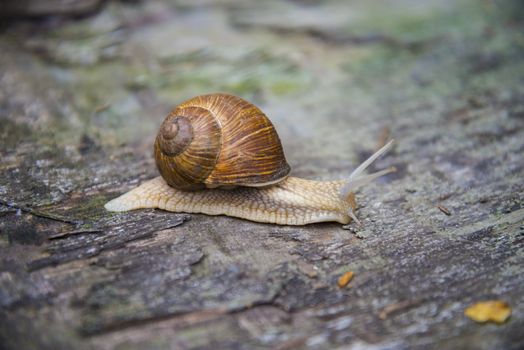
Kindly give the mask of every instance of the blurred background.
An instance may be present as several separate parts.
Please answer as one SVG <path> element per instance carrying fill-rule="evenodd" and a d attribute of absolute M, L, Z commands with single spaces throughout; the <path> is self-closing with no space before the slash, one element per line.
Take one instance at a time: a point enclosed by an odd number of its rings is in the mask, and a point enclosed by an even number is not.
<path fill-rule="evenodd" d="M 433 121 L 437 123 L 442 110 L 451 106 L 459 110 L 464 102 L 478 105 L 502 84 L 522 85 L 522 51 L 522 8 L 519 1 L 470 0 L 450 1 L 317 1 L 299 0 L 277 1 L 191 0 L 165 1 L 37 0 L 9 1 L 0 4 L 3 25 L 0 40 L 2 135 L 7 149 L 13 147 L 37 129 L 39 138 L 66 150 L 75 145 L 77 152 L 88 147 L 137 143 L 149 148 L 157 127 L 167 112 L 180 102 L 195 95 L 220 91 L 238 95 L 260 106 L 282 130 L 289 157 L 301 157 L 296 153 L 321 156 L 322 145 L 348 150 L 355 144 L 373 145 L 384 127 L 398 129 L 417 125 L 417 110 L 434 113 Z M 294 152 L 297 147 L 307 152 Z"/>
<path fill-rule="evenodd" d="M 524 224 L 524 6 L 521 0 L 280 0 L 128 0 L 0 0 L 0 348 L 98 349 L 207 348 L 348 348 L 352 349 L 433 348 L 517 349 L 523 347 L 524 274 L 522 270 Z M 341 179 L 388 139 L 396 138 L 396 149 L 377 161 L 374 170 L 394 166 L 399 170 L 358 192 L 359 218 L 365 225 L 352 234 L 334 223 L 299 227 L 277 227 L 222 217 L 188 216 L 149 210 L 115 215 L 106 213 L 102 204 L 158 174 L 151 153 L 156 130 L 168 112 L 179 103 L 194 96 L 213 92 L 233 93 L 256 104 L 270 117 L 278 131 L 293 175 L 313 179 Z M 507 324 L 479 326 L 462 314 L 466 306 L 486 297 L 509 301 L 514 313 Z M 338 276 L 349 270 L 356 273 L 350 289 L 337 287 Z"/>

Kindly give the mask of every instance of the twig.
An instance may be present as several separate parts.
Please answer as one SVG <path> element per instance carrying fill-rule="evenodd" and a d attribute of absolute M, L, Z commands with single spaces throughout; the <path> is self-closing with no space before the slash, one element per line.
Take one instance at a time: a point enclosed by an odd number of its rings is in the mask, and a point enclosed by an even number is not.
<path fill-rule="evenodd" d="M 307 337 L 303 336 L 304 337 L 293 338 L 289 340 L 283 342 L 277 345 L 276 345 L 275 349 L 278 350 L 284 350 L 295 349 L 303 347 L 306 343 L 307 339 Z"/>
<path fill-rule="evenodd" d="M 391 314 L 401 310 L 410 308 L 414 306 L 416 306 L 422 303 L 424 301 L 421 299 L 418 299 L 414 300 L 408 300 L 396 303 L 391 304 L 386 306 L 378 315 L 379 319 L 384 320 Z"/>
<path fill-rule="evenodd" d="M 52 220 L 69 224 L 75 225 L 79 225 L 83 223 L 82 221 L 65 218 L 61 216 L 44 212 L 38 211 L 23 205 L 20 205 L 0 199 L 0 204 L 1 204 L 10 208 L 13 208 L 32 215 L 35 216 Z"/>
<path fill-rule="evenodd" d="M 84 230 L 76 230 L 63 232 L 52 235 L 47 238 L 50 240 L 59 239 L 68 237 L 72 235 L 75 235 L 87 233 L 98 233 L 103 232 L 103 230 L 97 229 L 86 229 Z"/>
<path fill-rule="evenodd" d="M 452 215 L 451 214 L 450 210 L 444 206 L 439 204 L 438 206 L 437 204 L 437 208 L 443 213 L 448 216 Z"/>
<path fill-rule="evenodd" d="M 110 107 L 110 104 L 109 103 L 105 103 L 100 105 L 95 108 L 94 113 L 100 113 L 106 110 Z"/>

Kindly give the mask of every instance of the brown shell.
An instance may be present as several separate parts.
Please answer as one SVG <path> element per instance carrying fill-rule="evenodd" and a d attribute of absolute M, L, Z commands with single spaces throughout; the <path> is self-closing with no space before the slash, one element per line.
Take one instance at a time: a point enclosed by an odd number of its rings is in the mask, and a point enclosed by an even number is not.
<path fill-rule="evenodd" d="M 168 184 L 179 189 L 193 190 L 208 187 L 231 186 L 264 186 L 281 181 L 288 175 L 290 168 L 285 159 L 281 143 L 273 125 L 260 109 L 239 97 L 225 94 L 212 94 L 195 97 L 182 103 L 167 116 L 160 129 L 155 142 L 155 160 L 161 174 Z"/>

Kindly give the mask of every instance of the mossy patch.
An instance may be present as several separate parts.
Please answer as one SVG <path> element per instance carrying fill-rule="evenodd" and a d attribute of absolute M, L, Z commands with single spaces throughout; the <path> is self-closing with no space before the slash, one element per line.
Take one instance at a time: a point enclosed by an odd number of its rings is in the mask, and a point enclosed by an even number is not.
<path fill-rule="evenodd" d="M 159 94 L 167 100 L 173 100 L 173 96 L 188 96 L 200 94 L 204 91 L 209 92 L 227 92 L 249 98 L 253 98 L 257 95 L 265 92 L 282 95 L 295 93 L 307 88 L 312 81 L 307 73 L 283 56 L 275 55 L 264 49 L 249 51 L 238 54 L 235 58 L 227 57 L 226 53 L 217 52 L 200 51 L 189 54 L 171 56 L 162 60 L 163 68 L 161 72 L 155 73 L 144 72 L 144 74 L 137 75 L 135 80 L 131 83 L 131 88 L 152 88 L 159 90 Z"/>
<path fill-rule="evenodd" d="M 90 197 L 86 198 L 82 198 L 72 209 L 67 211 L 67 216 L 70 216 L 76 219 L 82 219 L 80 220 L 90 221 L 98 219 L 107 216 L 107 212 L 104 207 L 105 203 L 106 203 L 111 199 L 105 195 L 97 195 Z"/>
<path fill-rule="evenodd" d="M 35 136 L 32 131 L 30 127 L 26 124 L 17 123 L 11 119 L 1 118 L 0 121 L 0 138 L 2 141 L 2 152 L 13 150 L 22 142 L 30 141 L 34 140 Z"/>
<path fill-rule="evenodd" d="M 378 12 L 365 19 L 369 22 L 352 25 L 352 30 L 365 32 L 375 30 L 392 38 L 396 44 L 369 45 L 358 49 L 351 59 L 342 65 L 342 69 L 349 74 L 352 80 L 351 88 L 365 92 L 373 91 L 377 94 L 407 98 L 415 100 L 449 96 L 458 93 L 468 93 L 473 94 L 496 88 L 500 85 L 500 81 L 506 81 L 509 86 L 517 86 L 524 72 L 524 65 L 520 59 L 524 50 L 524 40 L 519 41 L 519 35 L 510 35 L 500 26 L 504 24 L 503 9 L 491 5 L 479 6 L 470 1 L 462 1 L 463 11 L 451 8 L 419 13 L 395 16 Z M 420 43 L 415 46 L 408 44 L 414 42 Z M 433 64 L 438 61 L 438 65 Z"/>
<path fill-rule="evenodd" d="M 403 43 L 410 43 L 423 41 L 440 36 L 451 35 L 463 36 L 481 29 L 484 24 L 485 9 L 476 1 L 466 0 L 459 0 L 455 6 L 448 6 L 444 4 L 413 4 L 408 12 L 403 6 L 389 6 L 383 2 L 367 3 L 365 7 L 361 9 L 362 13 L 346 27 L 346 31 L 353 35 L 368 35 L 372 33 L 384 35 Z M 461 8 L 460 12 L 456 8 Z"/>

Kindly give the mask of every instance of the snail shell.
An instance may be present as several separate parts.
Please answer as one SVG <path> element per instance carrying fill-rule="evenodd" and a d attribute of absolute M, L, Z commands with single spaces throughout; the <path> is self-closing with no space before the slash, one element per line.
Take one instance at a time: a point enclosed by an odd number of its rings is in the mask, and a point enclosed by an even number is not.
<path fill-rule="evenodd" d="M 197 190 L 205 188 L 242 186 L 259 187 L 281 182 L 289 175 L 290 167 L 286 161 L 280 139 L 272 123 L 261 110 L 252 104 L 238 97 L 226 94 L 211 94 L 194 97 L 182 103 L 171 112 L 162 123 L 154 144 L 154 152 L 156 164 L 164 180 L 172 187 L 183 190 Z"/>

